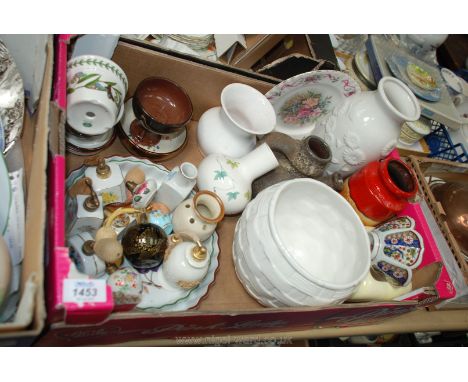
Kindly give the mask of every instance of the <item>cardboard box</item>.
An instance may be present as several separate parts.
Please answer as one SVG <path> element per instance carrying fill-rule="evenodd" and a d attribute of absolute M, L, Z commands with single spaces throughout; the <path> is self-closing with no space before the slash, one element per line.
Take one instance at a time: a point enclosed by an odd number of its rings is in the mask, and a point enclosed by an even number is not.
<path fill-rule="evenodd" d="M 37 344 L 42 345 L 81 345 L 108 344 L 185 336 L 195 336 L 232 333 L 256 333 L 302 329 L 314 327 L 339 327 L 365 325 L 412 311 L 420 305 L 419 301 L 361 303 L 316 308 L 310 307 L 276 309 L 263 307 L 250 297 L 240 283 L 235 274 L 231 251 L 234 229 L 237 217 L 226 217 L 218 228 L 220 252 L 218 269 L 215 281 L 204 298 L 195 309 L 183 312 L 162 313 L 145 313 L 140 311 L 111 313 L 113 305 L 110 296 L 105 303 L 76 305 L 63 302 L 63 281 L 67 276 L 71 265 L 64 239 L 64 192 L 65 164 L 67 173 L 83 164 L 83 158 L 68 154 L 64 157 L 56 154 L 51 160 L 52 172 L 51 184 L 55 186 L 50 208 L 53 212 L 54 232 L 51 238 L 49 273 L 49 330 Z M 193 119 L 188 126 L 189 142 L 184 150 L 176 157 L 163 163 L 168 169 L 187 159 L 197 165 L 202 158 L 196 143 L 196 123 L 204 111 L 219 104 L 220 93 L 228 83 L 241 82 L 252 86 L 264 93 L 272 87 L 269 83 L 193 61 L 120 41 L 113 58 L 127 74 L 129 81 L 129 91 L 126 98 L 131 96 L 139 82 L 149 76 L 156 75 L 169 78 L 184 87 L 192 99 L 194 108 Z M 129 155 L 118 140 L 113 145 L 102 152 L 102 156 Z M 425 275 L 424 279 L 434 286 L 440 274 L 438 269 Z M 62 134 L 53 134 L 58 138 Z"/>
<path fill-rule="evenodd" d="M 24 127 L 22 141 L 25 162 L 26 188 L 25 192 L 27 196 L 26 205 L 25 240 L 24 257 L 22 265 L 21 286 L 21 294 L 20 301 L 24 299 L 30 299 L 26 307 L 27 315 L 31 314 L 31 321 L 20 324 L 0 324 L 0 346 L 29 346 L 41 332 L 44 326 L 45 320 L 44 279 L 44 268 L 45 230 L 47 211 L 46 193 L 47 189 L 47 149 L 49 126 L 49 112 L 53 67 L 53 45 L 52 38 L 50 35 L 47 45 L 47 54 L 44 77 L 37 112 L 31 116 L 25 111 Z M 34 294 L 27 296 L 26 282 L 31 279 L 36 288 Z"/>

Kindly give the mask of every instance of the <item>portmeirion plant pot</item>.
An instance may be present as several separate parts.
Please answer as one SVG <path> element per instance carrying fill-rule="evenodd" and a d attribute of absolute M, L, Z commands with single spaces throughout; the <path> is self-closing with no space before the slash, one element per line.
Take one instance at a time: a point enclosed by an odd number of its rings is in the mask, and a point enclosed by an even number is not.
<path fill-rule="evenodd" d="M 421 263 L 423 259 L 424 249 L 424 243 L 420 234 L 416 230 L 414 221 L 411 217 L 403 216 L 388 222 L 369 232 L 369 236 L 371 247 L 371 256 L 373 267 L 377 270 L 384 273 L 392 281 L 397 285 L 406 286 L 411 282 L 412 276 L 412 270 L 417 268 Z"/>
<path fill-rule="evenodd" d="M 88 232 L 83 232 L 69 238 L 68 242 L 69 246 L 69 254 L 79 272 L 80 272 L 93 277 L 100 277 L 104 275 L 106 271 L 106 265 L 104 261 L 97 256 L 94 251 L 94 244 L 95 242 L 93 236 Z"/>
<path fill-rule="evenodd" d="M 389 157 L 383 160 L 371 162 L 347 179 L 346 179 L 342 193 L 358 214 L 365 226 L 375 226 L 391 218 L 403 210 L 409 200 L 415 197 L 418 189 L 416 176 L 411 168 L 409 168 L 403 161 Z"/>
<path fill-rule="evenodd" d="M 280 182 L 286 180 L 305 177 L 318 178 L 323 174 L 324 169 L 331 159 L 331 151 L 327 143 L 321 138 L 312 135 L 301 140 L 296 140 L 285 134 L 276 132 L 273 132 L 261 138 L 260 143 L 267 143 L 277 158 L 279 163 L 278 167 L 255 180 L 252 186 L 254 196 L 264 189 L 272 185 Z"/>
<path fill-rule="evenodd" d="M 377 90 L 372 92 L 363 92 L 348 98 L 341 108 L 336 108 L 328 118 L 319 122 L 314 133 L 325 140 L 332 150 L 332 160 L 325 170 L 327 174 L 338 172 L 345 176 L 352 174 L 368 163 L 385 157 L 396 147 L 400 132 L 401 125 L 407 121 L 413 122 L 420 118 L 420 106 L 414 94 L 404 83 L 394 77 L 384 77 L 379 81 Z"/>
<path fill-rule="evenodd" d="M 99 135 L 105 133 L 120 121 L 124 111 L 123 102 L 128 89 L 128 81 L 124 71 L 115 63 L 107 58 L 91 55 L 86 55 L 73 58 L 67 63 L 67 123 L 80 133 L 88 135 Z"/>
<path fill-rule="evenodd" d="M 133 309 L 137 305 L 139 304 L 142 298 L 143 284 L 140 274 L 130 267 L 125 267 L 116 271 L 110 275 L 106 283 L 111 287 L 112 291 L 115 308 L 113 309 L 116 311 L 125 311 Z"/>
<path fill-rule="evenodd" d="M 127 199 L 127 193 L 124 178 L 120 166 L 116 163 L 108 163 L 103 159 L 98 159 L 98 163 L 97 166 L 88 166 L 85 171 L 85 176 L 91 179 L 95 192 L 102 197 L 102 202 L 104 206 L 115 203 L 124 203 Z"/>
<path fill-rule="evenodd" d="M 203 159 L 198 168 L 197 186 L 201 190 L 208 190 L 217 194 L 224 204 L 225 214 L 232 215 L 242 212 L 245 207 L 252 197 L 252 182 L 259 177 L 267 173 L 277 167 L 279 163 L 273 152 L 267 144 L 263 143 L 254 150 L 241 158 L 234 158 L 218 154 L 212 154 Z"/>
<path fill-rule="evenodd" d="M 185 200 L 196 184 L 196 180 L 198 173 L 196 166 L 189 162 L 185 162 L 172 170 L 163 181 L 159 188 L 155 198 L 156 202 L 163 203 L 172 211 L 184 200 Z"/>
<path fill-rule="evenodd" d="M 165 255 L 160 279 L 162 283 L 173 288 L 188 290 L 192 289 L 199 285 L 207 274 L 210 258 L 206 250 L 195 235 L 183 233 L 179 233 L 171 236 L 168 240 L 169 244 Z"/>
<path fill-rule="evenodd" d="M 234 83 L 225 87 L 221 94 L 221 107 L 215 107 L 208 110 L 200 117 L 197 129 L 198 145 L 205 156 L 212 154 L 220 154 L 236 158 L 242 157 L 254 149 L 256 145 L 256 135 L 263 135 L 272 131 L 276 123 L 276 117 L 274 109 L 266 97 L 256 89 L 244 84 Z"/>
<path fill-rule="evenodd" d="M 172 221 L 175 233 L 189 232 L 196 235 L 202 241 L 207 240 L 214 232 L 218 223 L 224 218 L 224 204 L 218 195 L 211 191 L 203 190 L 197 192 L 194 197 L 184 201 L 173 211 Z"/>

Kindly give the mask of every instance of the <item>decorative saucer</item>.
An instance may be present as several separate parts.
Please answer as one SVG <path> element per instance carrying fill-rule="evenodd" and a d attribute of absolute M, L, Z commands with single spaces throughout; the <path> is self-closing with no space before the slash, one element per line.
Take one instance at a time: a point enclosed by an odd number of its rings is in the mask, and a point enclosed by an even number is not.
<path fill-rule="evenodd" d="M 405 83 L 415 95 L 422 99 L 433 102 L 439 101 L 441 97 L 441 90 L 435 81 L 432 76 L 430 76 L 428 68 L 422 65 L 417 65 L 413 63 L 406 57 L 397 55 L 392 55 L 386 58 L 387 63 L 393 75 Z M 415 76 L 412 81 L 408 75 L 408 71 L 413 73 L 418 70 L 412 66 L 413 64 L 429 75 L 434 81 L 435 87 L 431 89 L 425 89 L 415 83 Z M 419 81 L 421 86 L 424 82 Z"/>
<path fill-rule="evenodd" d="M 116 136 L 116 132 L 114 128 L 110 129 L 105 133 L 101 135 L 90 136 L 77 132 L 71 127 L 67 125 L 66 130 L 66 149 L 71 153 L 77 155 L 92 155 L 97 153 L 110 146 L 114 141 Z"/>
<path fill-rule="evenodd" d="M 364 48 L 355 54 L 353 61 L 355 72 L 365 81 L 363 81 L 366 85 L 368 84 L 372 85 L 370 87 L 375 89 L 377 86 L 369 61 L 366 48 Z"/>
<path fill-rule="evenodd" d="M 446 83 L 449 88 L 456 94 L 462 94 L 464 89 L 464 80 L 448 69 L 446 68 L 442 68 L 440 72 L 442 77 Z"/>
<path fill-rule="evenodd" d="M 135 117 L 132 104 L 132 97 L 125 104 L 124 114 L 121 123 L 118 127 L 124 144 L 129 151 L 155 159 L 163 160 L 172 157 L 181 151 L 184 147 L 187 141 L 187 133 L 185 127 L 176 133 L 164 135 L 153 133 L 144 128 L 141 124 Z"/>
<path fill-rule="evenodd" d="M 337 107 L 343 104 L 346 98 L 361 91 L 357 82 L 348 75 L 338 71 L 325 70 L 321 71 L 314 71 L 297 75 L 286 80 L 277 85 L 265 94 L 272 104 L 276 113 L 277 119 L 275 131 L 284 133 L 296 139 L 301 139 L 311 134 L 318 122 L 330 114 Z"/>
<path fill-rule="evenodd" d="M 216 231 L 202 244 L 205 246 L 210 257 L 210 263 L 207 275 L 199 285 L 193 289 L 187 291 L 183 290 L 175 289 L 165 284 L 160 275 L 162 267 L 155 271 L 142 274 L 143 286 L 144 284 L 142 299 L 135 309 L 151 312 L 174 311 L 182 311 L 195 307 L 207 293 L 210 286 L 214 281 L 216 271 L 219 265 L 218 258 L 219 253 L 218 236 Z M 115 156 L 106 158 L 106 163 L 115 163 L 119 165 L 122 171 L 124 177 L 130 169 L 137 165 L 141 167 L 147 178 L 154 178 L 159 185 L 166 179 L 170 172 L 164 166 L 153 163 L 146 159 L 141 159 L 133 157 L 126 157 Z M 66 189 L 68 189 L 85 175 L 85 165 L 69 173 L 66 182 Z M 131 267 L 131 265 L 126 259 L 122 267 L 128 266 Z M 194 192 L 189 196 L 193 196 Z"/>

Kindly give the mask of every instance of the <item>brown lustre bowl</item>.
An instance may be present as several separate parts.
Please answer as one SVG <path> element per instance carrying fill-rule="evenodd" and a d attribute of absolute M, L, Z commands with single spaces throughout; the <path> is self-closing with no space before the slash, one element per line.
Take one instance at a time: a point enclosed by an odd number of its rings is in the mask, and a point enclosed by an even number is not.
<path fill-rule="evenodd" d="M 144 127 L 153 132 L 160 134 L 168 134 L 178 132 L 182 128 L 190 121 L 193 111 L 193 107 L 190 98 L 184 89 L 175 83 L 167 79 L 158 77 L 151 77 L 145 79 L 139 83 L 134 95 L 132 104 L 134 113 L 137 119 L 143 123 Z"/>

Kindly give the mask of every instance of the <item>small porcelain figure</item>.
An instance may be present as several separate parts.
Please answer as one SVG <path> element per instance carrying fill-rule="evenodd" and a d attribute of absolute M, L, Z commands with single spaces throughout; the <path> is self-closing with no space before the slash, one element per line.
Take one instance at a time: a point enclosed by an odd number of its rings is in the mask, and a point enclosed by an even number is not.
<path fill-rule="evenodd" d="M 218 154 L 213 154 L 203 159 L 198 168 L 197 184 L 199 189 L 212 191 L 218 195 L 223 202 L 226 214 L 230 215 L 242 212 L 246 205 L 251 200 L 252 194 L 251 183 L 257 178 L 276 168 L 279 164 L 277 159 L 268 145 L 265 142 L 242 158 L 233 158 Z"/>
<path fill-rule="evenodd" d="M 146 208 L 153 200 L 154 196 L 157 191 L 157 184 L 155 180 L 151 179 L 146 179 L 143 183 L 136 186 L 133 190 L 132 206 L 135 208 L 142 209 Z"/>
<path fill-rule="evenodd" d="M 180 166 L 173 169 L 164 180 L 158 190 L 155 200 L 166 205 L 172 211 L 184 200 L 185 200 L 195 186 L 198 173 L 196 166 L 188 162 L 183 162 Z"/>
<path fill-rule="evenodd" d="M 210 191 L 203 190 L 196 193 L 193 198 L 188 199 L 179 205 L 174 211 L 172 220 L 175 233 L 188 232 L 195 234 L 201 241 L 207 240 L 214 232 L 218 223 L 224 218 L 224 204 L 217 194 Z"/>
<path fill-rule="evenodd" d="M 94 277 L 100 277 L 104 275 L 106 270 L 106 266 L 105 262 L 95 255 L 94 248 L 94 244 L 95 242 L 92 235 L 88 232 L 83 232 L 69 238 L 69 255 L 74 262 L 78 271 L 87 275 Z"/>
<path fill-rule="evenodd" d="M 111 274 L 106 283 L 111 287 L 115 306 L 114 311 L 123 311 L 132 309 L 140 302 L 143 290 L 143 283 L 140 274 L 129 267 L 124 267 Z"/>
<path fill-rule="evenodd" d="M 200 284 L 200 283 L 206 275 L 208 270 L 210 257 L 207 254 L 206 248 L 202 246 L 199 240 L 197 240 L 196 236 L 183 234 L 174 234 L 169 239 L 169 245 L 166 251 L 162 268 L 162 272 L 161 279 L 173 288 L 192 289 Z"/>
<path fill-rule="evenodd" d="M 115 163 L 106 163 L 104 159 L 98 159 L 98 165 L 89 167 L 85 171 L 85 176 L 91 179 L 93 183 L 94 189 L 99 196 L 102 196 L 102 201 L 104 206 L 109 204 L 126 202 L 127 196 L 124 179 L 119 165 Z"/>
<path fill-rule="evenodd" d="M 78 195 L 75 197 L 68 198 L 67 205 L 67 234 L 69 237 L 84 232 L 89 232 L 94 235 L 102 224 L 104 216 L 102 197 L 97 195 L 93 188 L 93 184 L 90 178 L 85 178 L 85 182 L 91 191 L 91 195 Z"/>
<path fill-rule="evenodd" d="M 274 109 L 266 97 L 256 89 L 244 84 L 234 83 L 225 87 L 221 94 L 221 107 L 215 107 L 208 110 L 200 117 L 197 129 L 198 146 L 205 155 L 220 154 L 236 158 L 242 157 L 254 149 L 256 144 L 256 135 L 261 135 L 269 133 L 274 129 L 276 122 L 276 117 Z"/>
<path fill-rule="evenodd" d="M 368 233 L 371 245 L 371 255 L 373 267 L 386 275 L 392 281 L 398 285 L 404 286 L 408 285 L 412 278 L 412 270 L 418 267 L 422 262 L 424 251 L 424 243 L 422 237 L 415 229 L 415 221 L 410 217 L 404 216 L 389 221 Z"/>
<path fill-rule="evenodd" d="M 345 176 L 352 174 L 368 163 L 385 157 L 396 147 L 402 123 L 406 121 L 417 121 L 420 117 L 420 105 L 412 91 L 401 81 L 392 77 L 384 77 L 379 81 L 377 90 L 372 92 L 363 92 L 348 98 L 343 105 L 332 112 L 329 117 L 318 122 L 314 134 L 324 139 L 330 147 L 333 158 L 325 170 L 326 174 L 338 172 Z"/>

